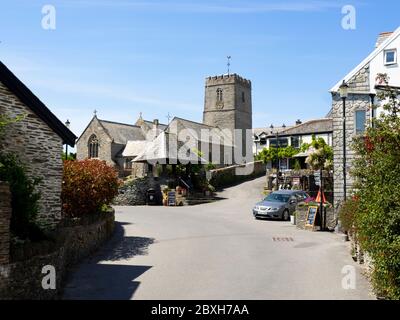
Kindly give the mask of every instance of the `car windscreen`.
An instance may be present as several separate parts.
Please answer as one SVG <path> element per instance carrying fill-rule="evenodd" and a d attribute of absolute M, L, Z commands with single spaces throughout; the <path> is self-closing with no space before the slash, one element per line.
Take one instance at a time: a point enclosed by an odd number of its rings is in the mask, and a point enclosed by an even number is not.
<path fill-rule="evenodd" d="M 288 202 L 290 197 L 289 195 L 276 193 L 271 193 L 271 194 L 267 196 L 264 200 L 266 201 L 275 202 Z"/>

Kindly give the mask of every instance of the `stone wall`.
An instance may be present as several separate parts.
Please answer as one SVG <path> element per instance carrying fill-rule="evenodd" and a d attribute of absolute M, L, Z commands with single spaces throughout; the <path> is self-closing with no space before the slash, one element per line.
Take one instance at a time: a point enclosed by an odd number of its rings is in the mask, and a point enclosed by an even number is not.
<path fill-rule="evenodd" d="M 347 181 L 347 196 L 351 192 L 353 184 L 353 179 L 349 173 L 351 169 L 354 156 L 354 152 L 351 147 L 353 140 L 356 135 L 355 120 L 355 111 L 360 110 L 366 110 L 366 122 L 369 123 L 371 115 L 370 114 L 369 77 L 369 67 L 367 66 L 353 77 L 349 82 L 349 95 L 346 101 L 346 143 L 347 173 L 346 177 Z M 332 94 L 333 140 L 334 162 L 334 205 L 336 212 L 343 200 L 343 118 L 342 114 L 343 110 L 343 102 L 338 93 Z"/>
<path fill-rule="evenodd" d="M 23 120 L 8 126 L 5 137 L 0 141 L 0 149 L 18 154 L 20 159 L 23 161 L 27 168 L 29 175 L 42 178 L 39 188 L 41 195 L 39 206 L 38 222 L 43 226 L 50 229 L 55 227 L 61 218 L 61 202 L 60 197 L 61 193 L 62 173 L 62 161 L 63 141 L 56 133 L 31 110 L 26 106 L 6 87 L 0 81 L 0 113 L 13 117 L 21 115 L 26 115 Z"/>
<path fill-rule="evenodd" d="M 8 184 L 0 182 L 0 266 L 4 265 L 9 263 L 10 239 L 10 230 L 11 208 L 11 195 L 9 189 Z"/>
<path fill-rule="evenodd" d="M 212 178 L 211 177 L 210 184 L 217 188 L 222 188 L 244 181 L 248 180 L 265 175 L 266 173 L 266 165 L 261 161 L 257 161 L 255 162 L 249 163 L 246 165 L 236 165 L 217 169 L 213 170 L 210 170 Z M 237 170 L 239 170 L 246 174 L 238 174 Z"/>
<path fill-rule="evenodd" d="M 104 128 L 98 120 L 97 117 L 94 117 L 83 134 L 79 138 L 76 145 L 77 155 L 77 160 L 83 160 L 89 157 L 88 150 L 88 143 L 89 139 L 92 135 L 96 135 L 99 142 L 99 159 L 106 161 L 108 165 L 114 166 L 115 164 L 112 157 L 112 140 L 106 132 Z"/>
<path fill-rule="evenodd" d="M 100 245 L 110 238 L 113 233 L 114 227 L 114 210 L 97 217 L 92 221 L 88 221 L 82 224 L 82 221 L 76 222 L 71 222 L 59 229 L 57 233 L 57 239 L 55 249 L 50 252 L 46 252 L 21 261 L 13 261 L 7 265 L 0 266 L 0 295 L 0 299 L 31 299 L 35 300 L 50 299 L 57 299 L 61 296 L 64 282 L 66 278 L 69 268 L 100 247 Z M 47 275 L 42 273 L 43 267 L 48 265 L 53 266 L 56 272 L 56 289 L 43 289 L 42 284 L 42 279 Z M 48 243 L 36 243 L 43 246 L 43 252 L 48 247 Z"/>
<path fill-rule="evenodd" d="M 145 177 L 143 178 L 139 178 L 126 182 L 123 186 L 119 188 L 119 192 L 118 196 L 114 200 L 114 204 L 119 205 L 127 206 L 146 205 L 147 201 L 146 199 L 147 195 L 147 191 L 149 188 L 153 188 L 156 190 L 156 194 L 161 205 L 161 191 L 159 183 L 156 182 L 154 178 L 150 177 Z"/>

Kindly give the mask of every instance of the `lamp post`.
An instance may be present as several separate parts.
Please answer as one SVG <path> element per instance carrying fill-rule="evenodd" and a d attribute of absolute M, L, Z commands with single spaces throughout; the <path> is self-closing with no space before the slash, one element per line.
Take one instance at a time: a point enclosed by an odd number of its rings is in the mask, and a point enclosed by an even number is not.
<path fill-rule="evenodd" d="M 66 153 L 65 160 L 68 160 L 68 144 L 66 144 L 66 150 L 65 155 Z M 70 125 L 70 121 L 67 119 L 66 123 L 65 121 L 65 125 L 69 130 Z"/>
<path fill-rule="evenodd" d="M 346 201 L 347 195 L 347 191 L 346 162 L 346 100 L 348 96 L 348 90 L 349 86 L 346 84 L 344 80 L 339 88 L 340 97 L 342 98 L 343 106 L 342 105 L 343 136 L 343 200 Z"/>

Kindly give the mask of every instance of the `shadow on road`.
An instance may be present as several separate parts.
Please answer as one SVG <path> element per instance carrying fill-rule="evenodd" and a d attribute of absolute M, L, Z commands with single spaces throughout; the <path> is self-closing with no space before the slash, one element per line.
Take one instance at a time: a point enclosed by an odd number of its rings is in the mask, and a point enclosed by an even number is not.
<path fill-rule="evenodd" d="M 147 255 L 149 246 L 154 243 L 155 239 L 154 238 L 138 237 L 129 237 L 125 236 L 125 232 L 123 226 L 130 223 L 115 222 L 115 229 L 113 237 L 100 249 L 96 255 L 92 257 L 91 262 L 110 261 L 115 261 L 129 259 L 135 256 L 140 255 Z"/>
<path fill-rule="evenodd" d="M 70 299 L 74 300 L 87 299 L 116 299 L 123 300 L 130 299 L 140 285 L 140 281 L 133 281 L 137 278 L 150 269 L 153 266 L 148 266 L 125 264 L 115 264 L 112 262 L 129 259 L 138 255 L 147 255 L 148 247 L 154 242 L 154 238 L 136 237 L 125 237 L 124 227 L 125 223 L 116 222 L 114 235 L 99 251 L 80 265 L 71 276 L 65 288 L 63 299 Z"/>

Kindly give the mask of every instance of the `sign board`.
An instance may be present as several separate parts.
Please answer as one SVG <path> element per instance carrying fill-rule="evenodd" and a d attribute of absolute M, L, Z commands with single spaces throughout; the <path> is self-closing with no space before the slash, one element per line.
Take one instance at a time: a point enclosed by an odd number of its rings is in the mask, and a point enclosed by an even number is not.
<path fill-rule="evenodd" d="M 315 226 L 315 222 L 317 214 L 318 214 L 319 208 L 318 206 L 310 206 L 308 209 L 307 215 L 305 223 L 306 228 L 307 227 L 313 227 Z"/>
<path fill-rule="evenodd" d="M 176 204 L 176 195 L 174 191 L 170 192 L 168 192 L 168 206 L 175 206 Z"/>

